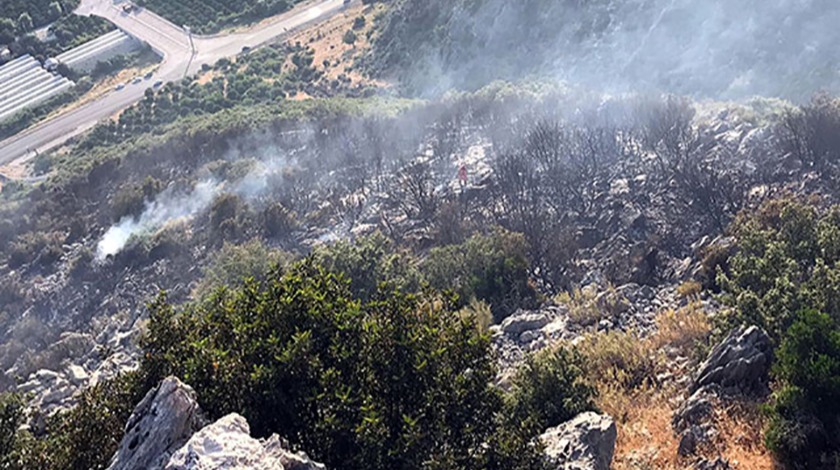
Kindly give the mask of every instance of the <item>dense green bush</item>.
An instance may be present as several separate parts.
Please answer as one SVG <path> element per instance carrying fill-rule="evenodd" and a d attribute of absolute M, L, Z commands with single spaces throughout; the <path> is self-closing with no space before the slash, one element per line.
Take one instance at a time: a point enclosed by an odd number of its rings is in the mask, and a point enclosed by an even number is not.
<path fill-rule="evenodd" d="M 420 268 L 425 278 L 433 288 L 443 291 L 451 290 L 458 294 L 462 305 L 466 305 L 473 298 L 485 301 L 491 306 L 495 320 L 499 322 L 518 308 L 530 308 L 536 306 L 537 294 L 529 279 L 529 264 L 525 240 L 521 235 L 499 229 L 489 235 L 475 235 L 462 244 L 432 249 Z"/>
<path fill-rule="evenodd" d="M 118 447 L 125 425 L 135 406 L 144 396 L 146 389 L 141 373 L 133 372 L 103 382 L 86 390 L 80 395 L 78 405 L 69 411 L 55 417 L 49 422 L 47 436 L 40 444 L 46 444 L 42 457 L 47 459 L 49 465 L 40 468 L 59 469 L 105 469 Z"/>
<path fill-rule="evenodd" d="M 577 414 L 595 409 L 593 398 L 596 392 L 585 380 L 584 358 L 577 351 L 562 348 L 547 350 L 527 358 L 513 379 L 513 392 L 510 397 L 510 411 L 508 415 L 510 419 L 524 424 L 535 432 L 541 432 L 547 428 L 556 426 L 575 417 Z"/>
<path fill-rule="evenodd" d="M 198 299 L 207 298 L 216 289 L 222 287 L 235 288 L 247 279 L 255 279 L 260 280 L 275 265 L 284 265 L 291 261 L 291 256 L 287 253 L 266 247 L 258 238 L 241 245 L 225 243 L 219 251 L 213 255 L 209 265 L 203 269 L 202 276 L 194 291 L 194 297 Z"/>
<path fill-rule="evenodd" d="M 399 289 L 405 292 L 417 292 L 420 287 L 420 276 L 414 267 L 414 263 L 409 255 L 395 251 L 392 242 L 379 233 L 361 238 L 354 242 L 340 241 L 328 246 L 315 250 L 314 255 L 325 268 L 334 273 L 343 275 L 350 283 L 350 289 L 353 294 L 363 300 L 371 300 L 384 284 L 388 290 Z"/>
<path fill-rule="evenodd" d="M 765 328 L 779 345 L 773 370 L 777 385 L 768 408 L 767 444 L 779 458 L 795 468 L 833 468 L 839 463 L 840 442 L 837 438 L 840 420 L 840 288 L 840 208 L 836 207 L 822 211 L 807 201 L 785 198 L 767 202 L 754 213 L 740 215 L 731 229 L 738 241 L 737 252 L 725 263 L 717 264 L 721 270 L 718 280 L 726 300 L 735 307 L 733 314 L 727 318 L 729 324 L 755 324 Z"/>
<path fill-rule="evenodd" d="M 486 462 L 509 462 L 500 449 L 482 446 L 495 435 L 502 403 L 501 393 L 491 385 L 495 374 L 489 341 L 471 322 L 461 319 L 442 302 L 394 292 L 367 304 L 354 299 L 348 282 L 320 267 L 312 257 L 290 267 L 287 272 L 274 271 L 263 284 L 251 281 L 240 289 L 216 293 L 212 301 L 190 306 L 180 313 L 161 300 L 152 306 L 143 370 L 154 380 L 174 373 L 196 389 L 201 405 L 214 418 L 233 411 L 243 413 L 258 437 L 277 431 L 332 468 L 486 468 Z M 531 438 L 513 432 L 524 443 Z"/>
<path fill-rule="evenodd" d="M 840 463 L 840 390 L 840 329 L 835 321 L 827 315 L 813 310 L 805 310 L 798 313 L 793 324 L 785 333 L 777 354 L 774 374 L 781 384 L 781 388 L 775 392 L 768 410 L 770 417 L 766 438 L 768 446 L 793 468 L 836 468 Z"/>
<path fill-rule="evenodd" d="M 15 394 L 3 393 L 0 397 L 0 468 L 15 468 L 17 432 L 19 427 L 24 423 L 24 403 L 20 396 Z"/>
<path fill-rule="evenodd" d="M 728 262 L 729 271 L 718 279 L 726 299 L 736 307 L 735 323 L 755 324 L 764 327 L 777 341 L 791 323 L 796 311 L 809 308 L 819 310 L 836 319 L 840 318 L 840 248 L 840 208 L 834 208 L 821 215 L 813 205 L 790 199 L 781 199 L 766 203 L 754 214 L 740 216 L 731 230 L 738 239 L 738 252 Z"/>

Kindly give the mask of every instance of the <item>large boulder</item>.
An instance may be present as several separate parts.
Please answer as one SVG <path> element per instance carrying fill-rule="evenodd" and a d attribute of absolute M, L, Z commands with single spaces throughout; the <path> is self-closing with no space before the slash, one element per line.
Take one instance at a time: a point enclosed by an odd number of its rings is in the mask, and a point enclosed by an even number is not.
<path fill-rule="evenodd" d="M 601 415 L 591 412 L 585 412 L 567 422 L 548 430 L 539 437 L 545 447 L 545 455 L 550 467 L 560 470 L 609 470 L 614 453 L 617 434 L 617 430 L 614 422 L 608 415 Z"/>
<path fill-rule="evenodd" d="M 746 393 L 755 392 L 764 393 L 767 389 L 768 375 L 771 363 L 772 345 L 769 336 L 761 329 L 755 326 L 736 328 L 719 344 L 712 350 L 705 362 L 701 366 L 691 388 L 692 393 L 703 387 L 719 386 L 724 393 Z"/>
<path fill-rule="evenodd" d="M 117 451 L 111 461 L 110 470 L 126 470 L 162 468 L 166 463 L 173 452 L 181 447 L 205 423 L 193 389 L 173 376 L 164 380 L 154 389 L 149 391 L 143 399 L 135 408 L 127 423 L 124 436 Z"/>
<path fill-rule="evenodd" d="M 540 311 L 517 311 L 517 312 L 503 320 L 500 326 L 502 331 L 506 334 L 516 337 L 520 336 L 522 332 L 541 329 L 551 321 L 547 313 Z"/>
<path fill-rule="evenodd" d="M 215 469 L 240 470 L 321 470 L 325 468 L 322 464 L 314 463 L 303 454 L 296 454 L 285 449 L 289 448 L 275 435 L 266 440 L 257 440 L 251 437 L 248 422 L 239 414 L 230 414 L 207 426 L 192 436 L 187 443 L 173 454 L 165 468 L 167 470 L 194 470 Z"/>

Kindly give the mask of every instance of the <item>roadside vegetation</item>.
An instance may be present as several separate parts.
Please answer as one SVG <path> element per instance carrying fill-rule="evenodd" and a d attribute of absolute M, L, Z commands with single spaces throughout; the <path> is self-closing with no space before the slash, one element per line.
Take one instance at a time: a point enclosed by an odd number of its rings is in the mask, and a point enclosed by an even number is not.
<path fill-rule="evenodd" d="M 225 28 L 233 26 L 244 25 L 271 16 L 281 13 L 293 7 L 300 0 L 238 0 L 231 2 L 216 0 L 209 1 L 203 0 L 138 0 L 137 5 L 145 6 L 176 24 L 190 26 L 194 32 L 201 34 L 209 34 L 216 33 Z"/>
<path fill-rule="evenodd" d="M 13 57 L 29 54 L 43 63 L 47 59 L 58 55 L 114 30 L 113 24 L 101 18 L 95 17 L 80 16 L 69 14 L 58 19 L 49 26 L 49 33 L 55 37 L 51 40 L 43 41 L 30 34 L 21 36 L 15 41 L 8 44 Z"/>
<path fill-rule="evenodd" d="M 16 36 L 27 34 L 35 28 L 44 26 L 72 12 L 78 6 L 79 0 L 3 0 L 0 4 L 0 46 L 11 43 Z"/>

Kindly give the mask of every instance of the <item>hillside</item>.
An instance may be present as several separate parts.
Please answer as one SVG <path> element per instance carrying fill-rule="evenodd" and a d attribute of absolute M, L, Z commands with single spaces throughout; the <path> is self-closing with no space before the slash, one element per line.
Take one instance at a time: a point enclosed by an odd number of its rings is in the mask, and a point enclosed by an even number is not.
<path fill-rule="evenodd" d="M 529 0 L 510 2 L 499 0 L 467 0 L 445 1 L 397 0 L 390 2 L 393 12 L 382 22 L 368 66 L 373 75 L 400 80 L 410 93 L 439 94 L 451 88 L 472 90 L 496 79 L 519 79 L 533 75 L 545 76 L 609 92 L 668 92 L 715 98 L 740 98 L 754 95 L 775 96 L 801 100 L 820 90 L 836 90 L 838 85 L 836 44 L 838 32 L 834 25 L 840 17 L 840 6 L 828 1 L 790 2 L 785 0 L 734 2 L 717 0 L 699 3 L 686 0 L 623 1 Z"/>
<path fill-rule="evenodd" d="M 186 78 L 146 89 L 142 100 L 53 151 L 37 155 L 0 186 L 0 465 L 11 469 L 260 468 L 324 469 L 830 469 L 840 460 L 840 296 L 840 99 L 814 90 L 832 87 L 834 5 L 775 1 L 753 10 L 724 3 L 525 1 L 394 2 L 351 6 L 326 22 L 293 33 L 284 41 L 244 51 Z"/>

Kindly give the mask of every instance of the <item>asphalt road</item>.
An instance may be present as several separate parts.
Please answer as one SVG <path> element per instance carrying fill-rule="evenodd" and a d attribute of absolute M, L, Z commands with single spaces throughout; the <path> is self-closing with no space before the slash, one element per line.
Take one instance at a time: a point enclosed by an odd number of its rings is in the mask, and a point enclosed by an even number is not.
<path fill-rule="evenodd" d="M 110 0 L 83 0 L 76 13 L 106 18 L 131 35 L 146 42 L 164 58 L 153 77 L 138 84 L 127 84 L 123 90 L 114 90 L 96 100 L 55 117 L 32 128 L 26 130 L 0 143 L 0 166 L 37 152 L 43 152 L 65 143 L 69 139 L 89 130 L 99 122 L 112 116 L 142 99 L 146 90 L 156 81 L 171 82 L 198 71 L 203 64 L 215 64 L 219 59 L 232 57 L 242 52 L 243 47 L 257 47 L 281 36 L 294 29 L 327 19 L 341 12 L 344 8 L 344 0 L 316 0 L 300 5 L 292 10 L 262 23 L 242 33 L 207 36 L 193 35 L 191 47 L 190 37 L 184 28 L 176 26 L 150 11 L 143 9 L 127 14 L 122 11 L 120 3 L 114 3 Z"/>

